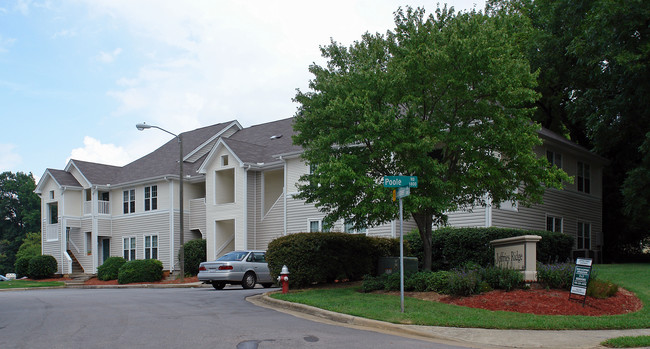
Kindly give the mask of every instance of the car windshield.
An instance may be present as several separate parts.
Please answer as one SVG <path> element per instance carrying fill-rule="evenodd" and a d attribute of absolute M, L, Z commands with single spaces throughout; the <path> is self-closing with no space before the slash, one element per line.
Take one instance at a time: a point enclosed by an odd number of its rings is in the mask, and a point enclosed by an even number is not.
<path fill-rule="evenodd" d="M 232 252 L 228 253 L 217 259 L 217 261 L 241 261 L 247 256 L 248 252 L 234 251 L 236 252 Z"/>

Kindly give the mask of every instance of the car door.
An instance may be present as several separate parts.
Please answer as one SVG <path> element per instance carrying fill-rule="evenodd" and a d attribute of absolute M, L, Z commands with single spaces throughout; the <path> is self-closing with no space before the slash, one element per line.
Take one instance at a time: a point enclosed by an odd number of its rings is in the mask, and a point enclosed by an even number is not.
<path fill-rule="evenodd" d="M 252 252 L 252 264 L 254 269 L 257 276 L 258 282 L 262 283 L 263 282 L 271 282 L 271 278 L 269 269 L 266 261 L 264 252 Z"/>

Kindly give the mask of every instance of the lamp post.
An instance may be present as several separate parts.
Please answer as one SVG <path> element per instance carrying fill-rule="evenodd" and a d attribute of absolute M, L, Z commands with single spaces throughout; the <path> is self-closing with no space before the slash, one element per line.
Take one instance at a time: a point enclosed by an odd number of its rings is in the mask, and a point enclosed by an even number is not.
<path fill-rule="evenodd" d="M 180 215 L 180 250 L 179 254 L 180 264 L 180 281 L 184 283 L 184 274 L 185 270 L 184 265 L 184 220 L 183 185 L 184 187 L 183 178 L 183 151 L 181 134 L 177 135 L 160 127 L 154 125 L 150 125 L 145 123 L 135 125 L 140 132 L 146 129 L 155 128 L 170 134 L 178 139 L 179 149 L 179 168 L 180 184 L 179 193 L 180 201 L 179 205 Z M 171 262 L 173 267 L 173 256 Z"/>

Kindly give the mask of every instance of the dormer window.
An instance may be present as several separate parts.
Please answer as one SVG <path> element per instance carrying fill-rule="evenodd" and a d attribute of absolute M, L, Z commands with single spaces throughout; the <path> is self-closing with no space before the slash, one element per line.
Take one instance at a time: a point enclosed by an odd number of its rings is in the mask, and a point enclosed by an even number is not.
<path fill-rule="evenodd" d="M 54 198 L 54 192 L 53 190 L 49 192 L 49 197 L 52 201 Z"/>
<path fill-rule="evenodd" d="M 222 155 L 221 158 L 221 166 L 223 167 L 228 166 L 229 161 L 228 156 L 229 155 Z"/>

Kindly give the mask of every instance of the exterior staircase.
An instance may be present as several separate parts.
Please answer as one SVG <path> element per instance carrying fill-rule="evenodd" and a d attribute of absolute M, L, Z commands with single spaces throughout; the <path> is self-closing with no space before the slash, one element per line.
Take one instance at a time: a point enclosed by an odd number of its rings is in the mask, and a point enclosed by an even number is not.
<path fill-rule="evenodd" d="M 93 274 L 86 274 L 83 268 L 76 257 L 71 250 L 67 250 L 68 255 L 72 258 L 72 273 L 67 276 L 73 280 L 65 281 L 66 286 L 78 286 L 83 285 L 85 281 L 86 281 L 94 276 Z"/>

